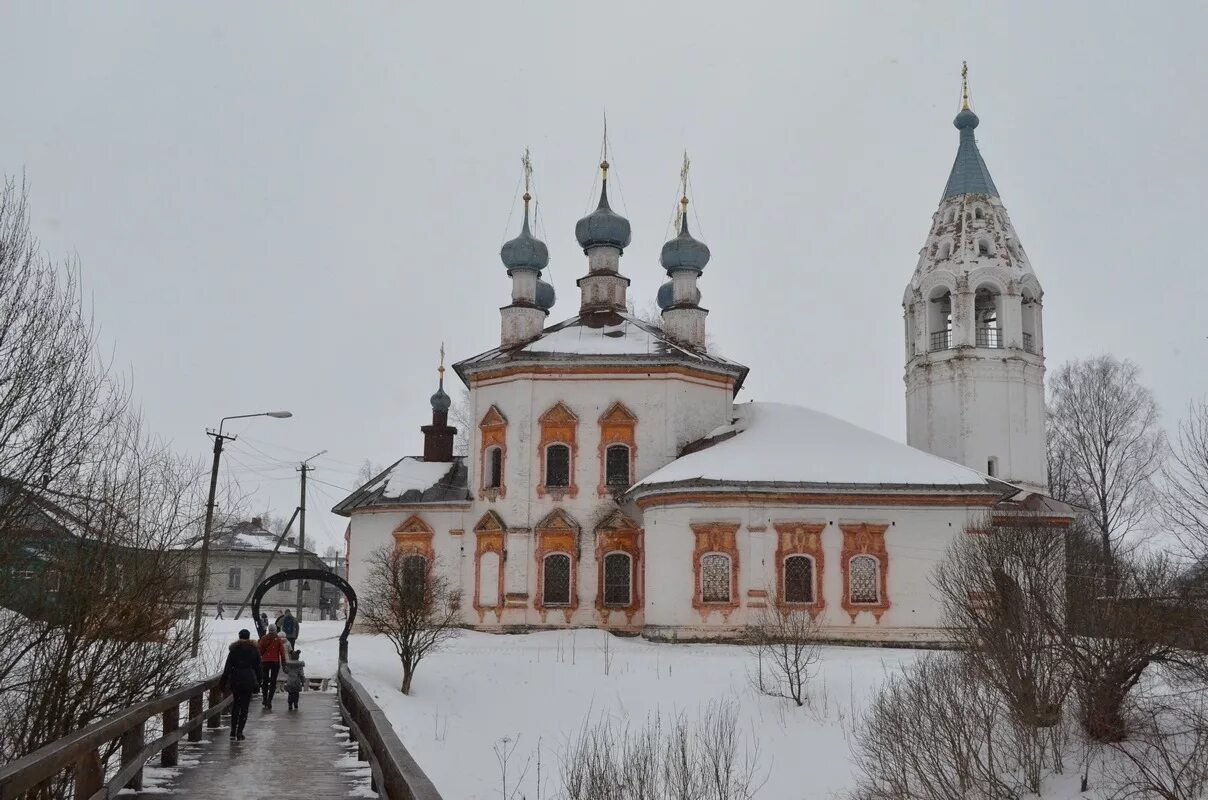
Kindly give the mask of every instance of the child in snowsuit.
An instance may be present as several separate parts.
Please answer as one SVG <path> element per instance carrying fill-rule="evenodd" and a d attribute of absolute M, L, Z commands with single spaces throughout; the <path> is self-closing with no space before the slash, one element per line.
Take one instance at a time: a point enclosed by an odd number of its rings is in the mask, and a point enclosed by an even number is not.
<path fill-rule="evenodd" d="M 295 650 L 290 653 L 290 658 L 284 663 L 283 670 L 286 676 L 285 687 L 288 703 L 288 710 L 298 710 L 300 694 L 305 684 L 304 662 L 300 660 L 301 651 Z"/>

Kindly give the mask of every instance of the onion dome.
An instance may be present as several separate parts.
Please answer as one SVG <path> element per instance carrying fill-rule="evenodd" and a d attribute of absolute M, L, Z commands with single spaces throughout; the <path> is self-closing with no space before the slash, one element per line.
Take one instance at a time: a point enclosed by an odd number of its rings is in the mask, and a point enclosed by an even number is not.
<path fill-rule="evenodd" d="M 684 208 L 681 218 L 681 225 L 679 235 L 664 244 L 660 257 L 660 264 L 670 273 L 677 270 L 692 270 L 700 274 L 709 261 L 711 255 L 708 246 L 692 237 L 688 229 L 688 219 L 686 211 L 687 200 L 685 197 L 681 202 Z"/>
<path fill-rule="evenodd" d="M 437 392 L 432 395 L 430 399 L 431 407 L 434 412 L 448 412 L 451 406 L 451 399 L 447 393 L 443 390 L 443 374 Z"/>
<path fill-rule="evenodd" d="M 548 266 L 549 258 L 547 245 L 531 235 L 529 221 L 529 203 L 531 196 L 526 192 L 523 197 L 525 206 L 522 230 L 519 236 L 505 243 L 501 248 L 500 257 L 509 274 L 514 270 L 528 270 L 540 272 Z"/>
<path fill-rule="evenodd" d="M 622 250 L 631 243 L 631 227 L 629 221 L 612 210 L 608 202 L 607 193 L 607 178 L 608 162 L 604 161 L 601 165 L 603 172 L 602 189 L 599 204 L 596 210 L 577 222 L 575 230 L 576 239 L 585 251 L 598 246 L 611 246 Z"/>
<path fill-rule="evenodd" d="M 536 284 L 536 294 L 535 301 L 537 306 L 543 310 L 548 311 L 553 307 L 556 301 L 556 294 L 553 286 L 549 283 L 539 278 Z"/>
<path fill-rule="evenodd" d="M 656 298 L 659 308 L 664 311 L 669 309 L 675 305 L 673 283 L 672 281 L 667 281 L 659 287 Z M 698 288 L 694 288 L 693 291 L 692 303 L 695 305 L 700 303 L 701 298 L 701 294 Z"/>

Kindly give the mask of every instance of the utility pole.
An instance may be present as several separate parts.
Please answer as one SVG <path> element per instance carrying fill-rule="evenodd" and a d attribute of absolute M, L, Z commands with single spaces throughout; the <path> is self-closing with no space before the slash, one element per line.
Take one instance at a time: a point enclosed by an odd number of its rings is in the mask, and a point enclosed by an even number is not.
<path fill-rule="evenodd" d="M 214 437 L 213 458 L 211 477 L 203 532 L 198 581 L 195 604 L 191 657 L 196 658 L 198 654 L 201 632 L 202 608 L 205 598 L 208 581 L 208 561 L 213 518 L 216 502 L 216 491 L 220 460 L 224 441 L 235 441 L 236 435 L 223 435 L 223 427 L 226 421 L 234 419 L 247 419 L 257 417 L 268 417 L 280 419 L 292 417 L 292 413 L 288 411 L 272 411 L 250 414 L 229 416 L 222 418 L 217 431 L 207 430 L 206 434 Z"/>
<path fill-rule="evenodd" d="M 301 462 L 298 470 L 300 474 L 300 501 L 298 510 L 299 534 L 297 569 L 305 568 L 304 560 L 306 507 L 307 495 L 306 491 L 307 473 L 316 469 L 308 464 L 311 461 L 328 452 L 324 450 Z M 303 591 L 306 581 L 299 579 L 297 584 L 295 617 L 299 635 L 302 621 Z"/>
<path fill-rule="evenodd" d="M 214 437 L 212 469 L 203 532 L 195 607 L 191 655 L 195 658 L 198 654 L 201 631 L 201 622 L 202 610 L 209 578 L 208 571 L 208 562 L 211 532 L 216 501 L 216 492 L 220 461 L 224 440 L 234 440 L 237 437 L 221 434 L 221 424 L 218 432 L 207 431 L 207 434 Z"/>

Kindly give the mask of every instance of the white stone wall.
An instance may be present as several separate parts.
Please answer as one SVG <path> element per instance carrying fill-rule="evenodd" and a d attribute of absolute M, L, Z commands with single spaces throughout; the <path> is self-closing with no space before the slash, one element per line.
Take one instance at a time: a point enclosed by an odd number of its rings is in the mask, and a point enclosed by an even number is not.
<path fill-rule="evenodd" d="M 930 582 L 931 573 L 954 537 L 981 518 L 982 509 L 965 507 L 867 506 L 725 506 L 709 505 L 652 506 L 644 515 L 647 572 L 645 621 L 648 634 L 658 637 L 685 638 L 725 630 L 737 630 L 758 617 L 761 600 L 750 591 L 775 593 L 777 582 L 778 522 L 824 523 L 822 538 L 823 561 L 820 594 L 826 603 L 821 619 L 825 636 L 836 638 L 901 640 L 941 637 L 941 609 Z M 843 607 L 842 524 L 868 523 L 889 525 L 884 535 L 888 563 L 886 596 L 890 604 L 878 621 L 872 611 L 859 611 L 854 622 Z M 695 595 L 693 556 L 696 540 L 691 525 L 712 522 L 740 523 L 736 536 L 739 555 L 737 582 L 739 607 L 726 618 L 717 610 L 705 615 L 693 603 Z"/>

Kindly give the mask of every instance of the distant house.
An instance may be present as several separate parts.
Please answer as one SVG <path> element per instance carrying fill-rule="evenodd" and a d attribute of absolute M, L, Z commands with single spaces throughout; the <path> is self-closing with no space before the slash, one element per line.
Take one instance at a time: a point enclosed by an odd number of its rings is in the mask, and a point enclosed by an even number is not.
<path fill-rule="evenodd" d="M 208 584 L 204 602 L 212 608 L 221 600 L 226 607 L 226 617 L 232 616 L 263 576 L 266 562 L 277 544 L 279 534 L 266 530 L 260 517 L 215 530 L 212 534 L 208 567 Z M 295 608 L 297 588 L 294 582 L 286 581 L 271 588 L 262 599 L 262 607 L 272 620 L 282 610 Z M 298 542 L 290 535 L 281 545 L 268 568 L 270 575 L 298 567 Z M 322 589 L 316 582 L 306 581 L 303 585 L 303 613 L 318 619 Z M 328 569 L 321 558 L 307 548 L 303 553 L 303 568 Z M 195 564 L 191 570 L 195 575 L 199 565 Z M 199 551 L 195 551 L 194 558 L 199 558 Z"/>
<path fill-rule="evenodd" d="M 0 483 L 0 559 L 0 604 L 31 616 L 44 616 L 56 608 L 62 575 L 55 565 L 65 547 L 80 547 L 83 524 L 65 509 L 46 498 L 6 481 Z"/>

